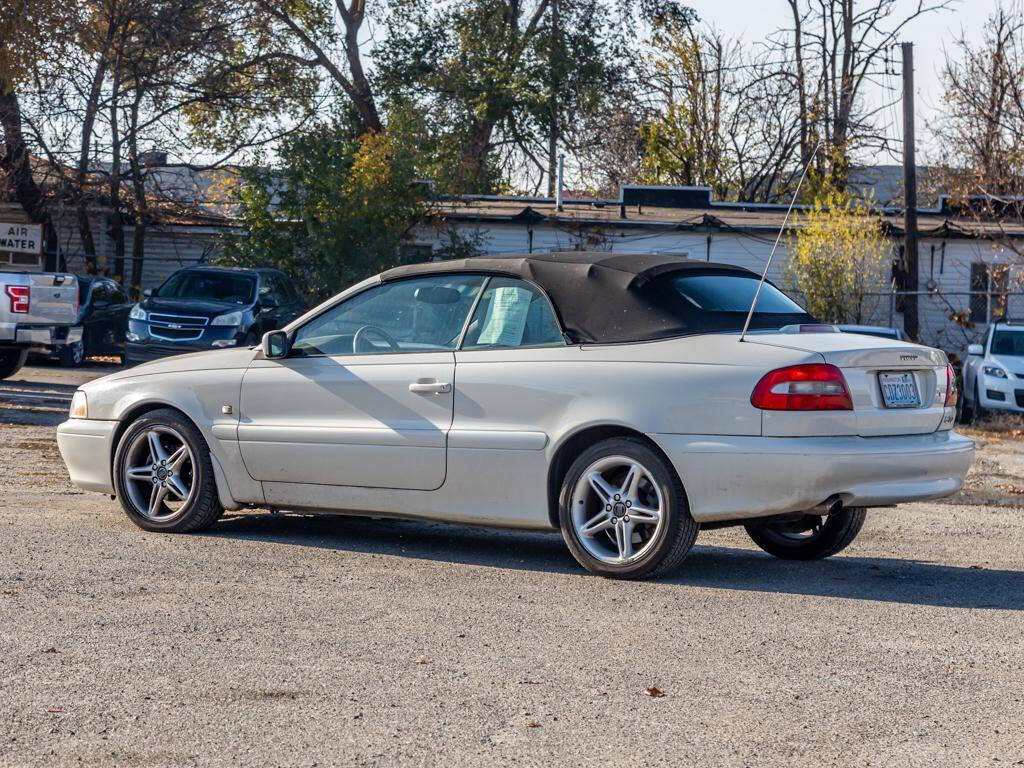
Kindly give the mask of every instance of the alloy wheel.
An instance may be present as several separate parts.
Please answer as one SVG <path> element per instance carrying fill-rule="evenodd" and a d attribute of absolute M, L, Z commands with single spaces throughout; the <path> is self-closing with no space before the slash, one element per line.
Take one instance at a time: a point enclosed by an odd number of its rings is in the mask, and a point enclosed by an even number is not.
<path fill-rule="evenodd" d="M 154 425 L 137 434 L 125 453 L 122 472 L 122 480 L 131 504 L 139 515 L 154 522 L 169 522 L 180 516 L 187 508 L 195 492 L 195 463 L 191 448 L 180 433 L 171 427 L 160 425 Z"/>
<path fill-rule="evenodd" d="M 577 538 L 590 555 L 606 563 L 620 565 L 636 561 L 644 556 L 656 543 L 665 525 L 666 508 L 662 493 L 652 473 L 638 461 L 626 456 L 607 456 L 596 460 L 586 468 L 575 485 L 571 500 L 571 515 Z"/>

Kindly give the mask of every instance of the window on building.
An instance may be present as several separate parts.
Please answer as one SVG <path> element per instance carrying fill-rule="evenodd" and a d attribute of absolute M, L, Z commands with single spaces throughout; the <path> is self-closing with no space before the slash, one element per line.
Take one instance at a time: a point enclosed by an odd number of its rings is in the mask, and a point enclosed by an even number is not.
<path fill-rule="evenodd" d="M 988 323 L 988 317 L 989 265 L 982 263 L 971 263 L 970 282 L 969 315 L 971 321 L 977 323 Z"/>
<path fill-rule="evenodd" d="M 988 264 L 979 262 L 971 264 L 969 309 L 971 322 L 986 323 L 1005 318 L 1009 286 L 1009 266 L 1004 264 Z"/>

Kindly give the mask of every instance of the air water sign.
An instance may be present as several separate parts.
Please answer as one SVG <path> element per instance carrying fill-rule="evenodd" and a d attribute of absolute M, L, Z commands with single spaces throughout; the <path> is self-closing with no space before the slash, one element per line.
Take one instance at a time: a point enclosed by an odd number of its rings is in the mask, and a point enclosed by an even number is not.
<path fill-rule="evenodd" d="M 38 255 L 42 253 L 42 224 L 32 224 L 0 222 L 0 251 Z"/>

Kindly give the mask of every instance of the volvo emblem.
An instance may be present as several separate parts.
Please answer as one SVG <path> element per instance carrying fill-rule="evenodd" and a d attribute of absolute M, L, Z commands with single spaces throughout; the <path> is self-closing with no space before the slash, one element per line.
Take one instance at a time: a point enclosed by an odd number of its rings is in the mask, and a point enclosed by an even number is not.
<path fill-rule="evenodd" d="M 918 359 L 918 355 L 914 354 L 901 354 L 900 357 L 901 361 L 912 361 Z"/>

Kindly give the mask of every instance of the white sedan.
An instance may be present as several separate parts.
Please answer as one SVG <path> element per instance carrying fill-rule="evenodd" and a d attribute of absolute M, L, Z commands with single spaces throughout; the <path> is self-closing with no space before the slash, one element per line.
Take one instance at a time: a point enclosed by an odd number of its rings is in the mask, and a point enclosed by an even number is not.
<path fill-rule="evenodd" d="M 116 496 L 131 520 L 146 530 L 176 532 L 206 529 L 226 510 L 252 507 L 401 517 L 560 532 L 573 555 L 586 569 L 606 576 L 636 578 L 661 574 L 681 563 L 700 529 L 743 524 L 757 545 L 780 558 L 825 558 L 849 545 L 861 527 L 867 508 L 948 496 L 960 489 L 974 453 L 973 442 L 952 430 L 957 389 L 943 352 L 898 341 L 841 333 L 819 326 L 779 290 L 766 283 L 746 338 L 739 335 L 759 277 L 741 268 L 656 255 L 558 253 L 472 259 L 399 267 L 360 283 L 264 339 L 260 347 L 184 355 L 136 367 L 87 384 L 74 397 L 70 418 L 58 430 L 58 443 L 75 485 Z"/>

